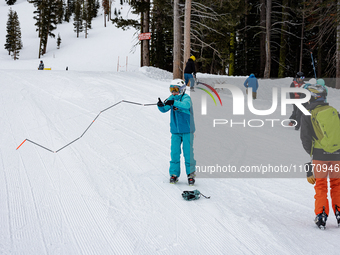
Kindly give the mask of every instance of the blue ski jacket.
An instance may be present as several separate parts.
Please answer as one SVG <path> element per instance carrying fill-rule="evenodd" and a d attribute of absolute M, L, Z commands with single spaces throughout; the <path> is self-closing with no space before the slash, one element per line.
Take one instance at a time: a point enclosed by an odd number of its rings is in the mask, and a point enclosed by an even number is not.
<path fill-rule="evenodd" d="M 251 87 L 253 92 L 257 92 L 257 90 L 259 86 L 258 81 L 254 74 L 251 74 L 246 80 L 244 83 L 244 85 L 246 88 Z"/>
<path fill-rule="evenodd" d="M 167 112 L 171 109 L 170 118 L 170 131 L 172 134 L 185 133 L 193 133 L 195 130 L 192 105 L 190 96 L 186 94 L 180 95 L 172 95 L 166 100 L 174 100 L 174 104 L 172 106 L 166 105 L 162 107 L 157 106 L 159 110 L 163 113 Z"/>

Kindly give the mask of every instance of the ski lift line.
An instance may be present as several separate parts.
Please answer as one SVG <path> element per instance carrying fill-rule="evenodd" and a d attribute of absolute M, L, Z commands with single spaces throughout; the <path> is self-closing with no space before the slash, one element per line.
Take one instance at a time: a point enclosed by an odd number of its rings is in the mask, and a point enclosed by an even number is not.
<path fill-rule="evenodd" d="M 75 142 L 84 136 L 84 135 L 89 129 L 95 121 L 101 114 L 103 112 L 107 110 L 116 106 L 121 103 L 126 103 L 143 106 L 149 106 L 158 105 L 156 104 L 143 104 L 136 102 L 122 100 L 111 106 L 99 112 L 99 113 L 91 123 L 86 129 L 81 136 L 75 139 L 59 149 L 55 151 L 54 151 L 39 144 L 31 140 L 27 139 L 26 139 L 15 149 L 18 150 L 26 141 L 38 146 L 53 153 L 56 153 L 67 147 Z"/>

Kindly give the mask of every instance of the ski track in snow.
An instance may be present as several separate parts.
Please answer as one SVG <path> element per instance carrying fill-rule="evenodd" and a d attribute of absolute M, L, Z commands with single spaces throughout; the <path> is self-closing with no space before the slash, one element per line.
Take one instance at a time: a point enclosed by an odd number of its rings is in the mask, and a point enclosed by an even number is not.
<path fill-rule="evenodd" d="M 25 71 L 25 79 L 13 75 L 12 70 L 0 75 L 13 86 L 4 88 L 1 97 L 1 126 L 5 130 L 1 135 L 2 143 L 0 150 L 2 172 L 0 176 L 1 219 L 0 254 L 185 254 L 305 254 L 308 246 L 308 254 L 321 254 L 329 246 L 328 254 L 335 254 L 338 247 L 337 237 L 339 229 L 335 227 L 334 215 L 330 215 L 326 231 L 319 231 L 313 224 L 313 188 L 303 179 L 229 179 L 197 178 L 195 187 L 188 187 L 183 164 L 179 183 L 175 185 L 168 184 L 169 150 L 170 144 L 169 115 L 159 113 L 155 106 L 144 107 L 122 103 L 102 114 L 81 139 L 55 154 L 26 142 L 17 152 L 15 148 L 26 137 L 54 150 L 79 137 L 100 111 L 123 99 L 144 103 L 154 103 L 159 95 L 167 96 L 166 82 L 153 80 L 139 73 L 100 73 L 96 79 L 91 78 L 96 73 L 68 73 L 69 78 L 57 71 L 48 75 Z M 237 141 L 231 135 L 226 143 L 233 148 L 228 156 L 235 163 L 242 163 L 245 157 L 252 160 L 257 157 L 247 144 L 250 138 L 245 132 L 243 137 L 236 133 Z M 181 192 L 195 188 L 211 198 L 188 202 L 181 199 Z M 265 143 L 270 140 L 277 141 L 277 132 L 269 129 L 264 138 L 259 131 L 255 133 Z M 282 155 L 293 154 L 282 147 L 280 152 L 272 151 L 272 157 L 280 161 L 287 161 Z M 297 134 L 286 129 L 281 129 L 288 142 L 299 141 Z M 257 103 L 267 107 L 267 102 L 261 98 Z M 223 100 L 232 100 L 230 96 L 222 94 Z M 302 146 L 292 151 L 302 151 Z M 134 85 L 138 79 L 140 88 Z M 258 151 L 267 151 L 266 147 Z"/>
<path fill-rule="evenodd" d="M 101 16 L 94 20 L 88 39 L 74 37 L 71 23 L 58 25 L 56 34 L 60 32 L 63 41 L 60 50 L 55 49 L 55 39 L 49 38 L 48 51 L 43 57 L 46 67 L 52 67 L 51 71 L 36 71 L 38 39 L 32 17 L 33 5 L 24 0 L 19 0 L 11 7 L 18 12 L 21 24 L 24 47 L 20 53 L 20 60 L 12 61 L 5 50 L 0 53 L 1 100 L 0 118 L 0 254 L 23 254 L 27 255 L 50 254 L 249 254 L 338 254 L 340 246 L 338 240 L 339 230 L 336 226 L 333 212 L 329 216 L 325 232 L 317 229 L 313 223 L 314 189 L 304 178 L 249 179 L 231 178 L 197 178 L 195 187 L 188 186 L 182 161 L 182 174 L 178 184 L 170 186 L 168 172 L 170 156 L 169 114 L 161 114 L 155 106 L 140 106 L 122 103 L 102 113 L 82 138 L 55 154 L 26 141 L 16 152 L 16 148 L 26 137 L 52 150 L 57 150 L 80 136 L 91 123 L 100 111 L 123 100 L 145 103 L 156 103 L 159 96 L 164 101 L 169 95 L 169 83 L 172 78 L 172 73 L 150 67 L 138 68 L 140 61 L 139 46 L 135 55 L 129 54 L 133 31 L 121 31 L 108 22 L 107 27 L 103 29 Z M 293 130 L 280 127 L 264 129 L 225 129 L 227 135 L 221 144 L 231 165 L 272 163 L 301 164 L 309 160 L 300 143 L 299 134 Z M 273 87 L 289 87 L 292 77 L 278 80 L 259 80 L 258 98 L 254 104 L 256 109 L 270 109 Z M 244 92 L 243 82 L 246 77 L 230 77 L 202 74 L 197 74 L 199 79 L 210 84 L 217 83 L 229 83 L 237 86 Z M 182 191 L 195 189 L 212 198 L 187 202 L 181 196 Z M 1 33 L 5 38 L 5 26 L 9 6 L 2 2 L 0 8 Z M 340 110 L 339 91 L 330 88 L 328 97 L 331 105 Z M 123 61 L 128 54 L 129 59 L 128 72 L 115 72 L 117 56 Z M 230 106 L 232 98 L 228 91 L 219 90 L 223 103 Z M 277 112 L 273 118 L 282 118 Z M 65 72 L 65 66 L 69 66 L 69 71 Z M 104 45 L 105 40 L 112 43 Z M 124 6 L 123 13 L 128 12 Z"/>

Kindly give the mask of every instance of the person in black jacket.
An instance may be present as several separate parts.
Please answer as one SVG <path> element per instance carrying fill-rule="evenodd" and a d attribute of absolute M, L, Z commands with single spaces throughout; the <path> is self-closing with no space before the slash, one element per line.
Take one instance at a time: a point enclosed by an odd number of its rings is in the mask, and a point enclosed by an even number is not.
<path fill-rule="evenodd" d="M 328 189 L 327 177 L 329 176 L 331 192 L 330 193 L 332 200 L 332 208 L 336 217 L 339 227 L 340 225 L 340 149 L 335 148 L 336 151 L 330 152 L 326 152 L 316 134 L 318 132 L 316 124 L 316 115 L 313 116 L 313 111 L 320 113 L 322 109 L 327 109 L 328 103 L 325 103 L 327 92 L 323 86 L 319 85 L 312 85 L 306 88 L 311 92 L 311 98 L 309 102 L 305 107 L 310 111 L 312 115 L 301 115 L 301 128 L 300 137 L 303 147 L 308 154 L 312 156 L 312 164 L 307 164 L 307 178 L 308 182 L 315 185 L 315 212 L 316 216 L 315 221 L 316 225 L 321 229 L 325 228 L 327 218 L 329 214 L 329 205 L 327 197 Z M 335 117 L 331 118 L 337 119 L 337 123 L 329 120 L 336 133 L 340 124 L 340 120 Z M 340 117 L 339 113 L 333 108 L 333 112 L 332 117 L 335 113 Z M 328 131 L 328 136 L 333 137 L 329 132 L 333 130 Z"/>
<path fill-rule="evenodd" d="M 42 60 L 41 60 L 39 65 L 38 70 L 44 70 L 44 64 Z"/>
<path fill-rule="evenodd" d="M 190 81 L 190 90 L 193 91 L 194 91 L 194 87 L 195 83 L 194 76 L 196 76 L 196 70 L 194 61 L 196 60 L 195 56 L 191 56 L 188 60 L 186 64 L 186 66 L 184 72 L 184 77 L 186 85 L 188 86 L 188 82 Z"/>
<path fill-rule="evenodd" d="M 299 130 L 300 126 L 300 120 L 302 113 L 300 109 L 299 110 L 295 104 L 294 103 L 292 114 L 289 119 L 291 119 L 292 120 L 289 125 L 292 126 L 295 124 L 295 130 Z M 300 88 L 301 87 L 305 84 L 303 80 L 305 79 L 304 74 L 303 72 L 298 72 L 296 75 L 296 77 L 291 84 L 290 87 Z M 298 93 L 290 93 L 290 98 L 293 99 L 304 98 L 304 94 Z"/>

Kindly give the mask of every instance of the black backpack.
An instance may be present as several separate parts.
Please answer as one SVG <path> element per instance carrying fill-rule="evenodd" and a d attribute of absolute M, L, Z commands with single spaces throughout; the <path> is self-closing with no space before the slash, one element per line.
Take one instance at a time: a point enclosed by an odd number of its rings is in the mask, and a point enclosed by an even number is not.
<path fill-rule="evenodd" d="M 207 197 L 200 193 L 200 191 L 196 190 L 192 191 L 183 191 L 182 196 L 185 200 L 189 201 L 193 200 L 197 200 L 198 199 L 202 196 L 208 199 L 210 199 L 210 197 Z"/>

